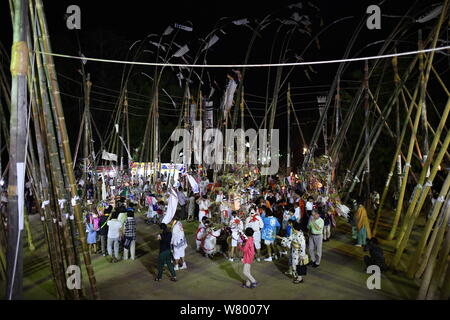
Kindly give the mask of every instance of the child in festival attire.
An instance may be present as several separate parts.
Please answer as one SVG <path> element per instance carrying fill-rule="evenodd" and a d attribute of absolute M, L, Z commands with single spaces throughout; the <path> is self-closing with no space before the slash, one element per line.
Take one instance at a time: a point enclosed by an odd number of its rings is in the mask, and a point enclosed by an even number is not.
<path fill-rule="evenodd" d="M 216 252 L 216 247 L 217 239 L 220 235 L 221 233 L 221 229 L 216 229 L 211 226 L 208 226 L 206 230 L 206 235 L 203 240 L 202 245 L 203 252 L 204 252 L 206 257 L 212 257 Z"/>
<path fill-rule="evenodd" d="M 202 242 L 206 234 L 206 229 L 208 220 L 206 216 L 204 216 L 197 229 L 196 234 L 196 249 L 198 252 L 200 251 Z"/>
<path fill-rule="evenodd" d="M 91 254 L 96 253 L 97 251 L 97 231 L 99 228 L 99 219 L 97 214 L 96 213 L 94 214 L 90 213 L 87 217 L 86 230 L 88 234 L 87 235 L 87 242 L 89 246 L 89 250 Z"/>
<path fill-rule="evenodd" d="M 209 212 L 210 202 L 207 198 L 206 194 L 205 194 L 198 200 L 199 210 L 199 221 L 202 221 L 202 218 L 206 216 L 208 218 L 210 218 Z"/>
<path fill-rule="evenodd" d="M 243 223 L 241 219 L 237 216 L 237 212 L 233 210 L 232 215 L 232 216 L 229 223 L 229 226 L 232 232 L 231 239 L 231 251 L 229 259 L 229 261 L 233 262 L 234 253 L 235 249 L 236 248 L 241 234 L 243 230 Z"/>

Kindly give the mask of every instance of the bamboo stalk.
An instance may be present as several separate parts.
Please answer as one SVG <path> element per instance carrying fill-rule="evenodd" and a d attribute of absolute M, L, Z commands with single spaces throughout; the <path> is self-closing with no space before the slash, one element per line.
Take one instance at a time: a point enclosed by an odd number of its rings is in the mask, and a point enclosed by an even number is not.
<path fill-rule="evenodd" d="M 421 238 L 417 247 L 414 255 L 409 264 L 407 276 L 411 279 L 413 277 L 416 270 L 419 277 L 423 271 L 423 264 L 427 258 L 425 258 L 421 265 L 419 265 L 422 254 L 434 224 L 438 216 L 438 214 L 443 204 L 444 198 L 448 191 L 450 187 L 450 173 L 448 173 L 444 183 L 441 189 L 438 199 L 435 203 L 430 217 L 427 222 L 422 234 Z"/>
<path fill-rule="evenodd" d="M 6 299 L 20 299 L 22 295 L 23 259 L 22 228 L 21 226 L 23 217 L 19 217 L 19 205 L 24 205 L 18 202 L 18 193 L 17 188 L 23 187 L 17 185 L 17 164 L 25 162 L 26 128 L 26 119 L 23 115 L 27 114 L 27 89 L 28 49 L 26 43 L 26 30 L 28 26 L 27 15 L 28 8 L 25 4 L 25 0 L 14 0 L 14 10 L 13 43 L 11 65 L 11 76 L 12 80 L 11 91 L 10 134 L 9 172 L 8 183 L 8 236 L 7 259 L 7 273 L 8 275 Z"/>
<path fill-rule="evenodd" d="M 439 288 L 442 294 L 445 285 L 443 281 L 444 280 L 445 272 L 448 267 L 449 263 L 450 243 L 450 227 L 448 224 L 445 238 L 440 252 L 439 253 L 437 263 L 434 271 L 432 276 L 429 290 L 429 294 L 427 295 L 427 299 L 438 299 L 438 294 Z"/>
<path fill-rule="evenodd" d="M 65 163 L 67 170 L 72 199 L 77 196 L 77 191 L 73 169 L 71 152 L 66 128 L 64 118 L 59 90 L 59 86 L 57 81 L 57 77 L 52 56 L 45 55 L 45 59 L 49 78 L 50 79 L 51 91 L 55 101 L 55 109 L 57 118 L 61 131 Z M 87 246 L 86 239 L 82 236 L 84 231 L 80 207 L 79 203 L 75 202 L 73 208 L 82 246 L 84 260 L 91 288 L 91 292 L 94 299 L 98 299 L 95 276 Z M 36 0 L 36 6 L 38 14 L 40 26 L 43 33 L 43 43 L 45 52 L 51 52 L 50 42 L 48 36 L 47 27 L 43 10 L 42 0 Z"/>
<path fill-rule="evenodd" d="M 420 192 L 416 192 L 407 211 L 405 221 L 402 226 L 397 243 L 397 250 L 393 262 L 393 266 L 396 267 L 407 244 L 413 226 L 418 215 L 419 214 L 431 185 L 437 172 L 444 155 L 450 143 L 450 131 L 448 131 L 442 147 L 435 160 L 429 176 L 428 181 L 423 188 L 421 194 Z M 419 185 L 424 183 L 426 173 L 431 162 L 440 134 L 440 132 L 434 137 L 430 152 L 430 158 L 427 159 L 419 180 Z M 450 110 L 450 98 L 446 106 L 446 111 L 443 112 L 447 114 Z M 420 193 L 420 200 L 419 197 L 419 193 Z M 439 131 L 439 127 L 437 131 Z"/>
<path fill-rule="evenodd" d="M 445 206 L 445 213 L 443 209 L 441 212 L 441 218 L 439 222 L 435 228 L 433 233 L 431 242 L 433 243 L 433 247 L 428 262 L 422 281 L 419 291 L 417 299 L 421 300 L 426 298 L 428 292 L 431 279 L 434 271 L 435 271 L 436 261 L 437 256 L 440 250 L 441 246 L 444 236 L 445 231 L 446 231 L 450 213 L 450 206 Z M 449 196 L 447 196 L 447 201 L 449 201 Z"/>

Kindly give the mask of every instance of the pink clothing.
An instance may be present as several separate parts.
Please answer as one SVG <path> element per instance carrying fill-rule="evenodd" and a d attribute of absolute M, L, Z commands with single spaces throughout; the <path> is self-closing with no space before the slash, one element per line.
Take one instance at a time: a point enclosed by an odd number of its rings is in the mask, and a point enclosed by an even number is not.
<path fill-rule="evenodd" d="M 243 252 L 243 257 L 242 262 L 245 264 L 250 264 L 253 262 L 255 253 L 255 250 L 253 237 L 249 237 L 245 242 L 244 246 L 242 247 L 240 247 Z"/>

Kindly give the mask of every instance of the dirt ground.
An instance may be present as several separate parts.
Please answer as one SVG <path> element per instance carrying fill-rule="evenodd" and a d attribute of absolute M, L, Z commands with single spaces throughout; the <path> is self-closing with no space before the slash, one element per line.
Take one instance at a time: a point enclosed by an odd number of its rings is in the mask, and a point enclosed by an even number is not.
<path fill-rule="evenodd" d="M 400 274 L 384 273 L 381 278 L 381 289 L 369 290 L 365 284 L 370 275 L 365 272 L 362 259 L 365 254 L 362 248 L 355 247 L 350 236 L 350 226 L 343 220 L 338 220 L 338 228 L 334 232 L 330 241 L 324 243 L 322 263 L 319 268 L 309 268 L 303 284 L 293 284 L 292 279 L 282 273 L 287 270 L 287 257 L 271 262 L 254 262 L 251 272 L 260 284 L 256 289 L 241 289 L 240 285 L 243 280 L 241 261 L 230 262 L 220 255 L 212 259 L 204 257 L 195 251 L 194 233 L 197 227 L 197 222 L 184 223 L 189 245 L 185 252 L 188 268 L 177 272 L 178 282 L 169 281 L 167 268 L 163 276 L 163 281 L 154 282 L 158 250 L 158 242 L 155 235 L 159 232 L 158 226 L 145 224 L 143 214 L 137 216 L 137 231 L 136 260 L 121 261 L 117 263 L 110 263 L 107 257 L 96 254 L 92 258 L 100 299 L 150 300 L 183 299 L 193 300 L 222 299 L 236 299 L 240 300 L 251 299 L 299 300 L 374 299 L 416 299 L 418 284 L 413 280 L 408 280 Z M 30 219 L 36 250 L 31 253 L 26 244 L 24 250 L 24 299 L 57 299 L 51 279 L 50 267 L 47 258 L 46 248 L 38 215 L 32 215 Z M 83 284 L 88 291 L 89 286 L 83 265 Z M 5 283 L 0 285 L 3 291 Z"/>

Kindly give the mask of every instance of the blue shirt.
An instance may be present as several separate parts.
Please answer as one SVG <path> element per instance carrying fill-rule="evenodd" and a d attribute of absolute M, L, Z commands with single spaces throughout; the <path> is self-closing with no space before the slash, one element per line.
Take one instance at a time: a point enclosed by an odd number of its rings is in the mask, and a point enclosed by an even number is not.
<path fill-rule="evenodd" d="M 273 217 L 274 216 L 267 217 L 264 215 L 263 219 L 264 227 L 263 227 L 261 235 L 263 240 L 265 240 L 274 241 L 276 237 L 277 231 L 280 227 L 280 225 L 277 218 Z"/>

